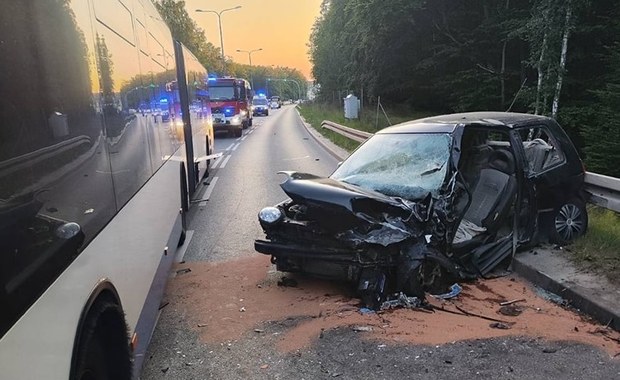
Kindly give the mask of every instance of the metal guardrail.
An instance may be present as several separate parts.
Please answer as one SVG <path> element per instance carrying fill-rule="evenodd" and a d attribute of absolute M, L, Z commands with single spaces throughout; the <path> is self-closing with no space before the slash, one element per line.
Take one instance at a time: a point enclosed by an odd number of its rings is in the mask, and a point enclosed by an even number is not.
<path fill-rule="evenodd" d="M 586 172 L 585 178 L 586 190 L 590 195 L 590 202 L 596 205 L 616 212 L 620 212 L 620 178 L 612 177 L 590 172 Z M 349 138 L 358 142 L 363 142 L 374 134 L 353 129 L 327 120 L 322 122 L 321 127 L 331 130 L 341 135 Z"/>
<path fill-rule="evenodd" d="M 323 129 L 324 128 L 331 130 L 339 134 L 358 142 L 363 142 L 371 136 L 372 136 L 372 133 L 361 131 L 351 128 L 326 120 L 324 120 L 321 125 Z"/>

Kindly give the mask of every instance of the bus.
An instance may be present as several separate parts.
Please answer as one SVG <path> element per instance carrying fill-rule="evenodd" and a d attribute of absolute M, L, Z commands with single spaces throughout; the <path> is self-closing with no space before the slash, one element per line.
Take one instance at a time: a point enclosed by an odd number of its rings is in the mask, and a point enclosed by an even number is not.
<path fill-rule="evenodd" d="M 176 248 L 184 240 L 185 214 L 202 178 L 208 174 L 208 163 L 213 157 L 213 124 L 209 105 L 207 72 L 188 49 L 173 40 L 170 32 L 150 0 L 44 0 L 36 1 L 3 1 L 0 16 L 0 240 L 0 379 L 137 379 L 154 324 Z"/>

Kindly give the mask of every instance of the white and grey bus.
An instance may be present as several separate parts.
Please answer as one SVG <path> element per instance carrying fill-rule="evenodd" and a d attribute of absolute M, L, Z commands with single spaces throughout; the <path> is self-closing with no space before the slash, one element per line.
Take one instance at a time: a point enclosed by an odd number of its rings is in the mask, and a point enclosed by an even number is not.
<path fill-rule="evenodd" d="M 213 146 L 212 120 L 208 104 L 207 72 L 187 49 L 175 41 L 150 0 L 0 0 L 0 269 L 0 379 L 136 379 L 152 331 L 175 249 L 184 236 L 184 216 L 189 206 L 189 200 L 206 171 Z"/>

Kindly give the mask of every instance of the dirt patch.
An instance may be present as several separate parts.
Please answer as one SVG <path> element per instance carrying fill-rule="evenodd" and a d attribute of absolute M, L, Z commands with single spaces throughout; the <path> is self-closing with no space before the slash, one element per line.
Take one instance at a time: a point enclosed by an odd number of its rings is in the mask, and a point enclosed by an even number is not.
<path fill-rule="evenodd" d="M 531 336 L 557 341 L 576 341 L 596 346 L 613 356 L 620 353 L 620 334 L 588 321 L 581 316 L 558 306 L 537 296 L 527 283 L 516 277 L 506 277 L 463 285 L 463 292 L 457 299 L 447 302 L 431 299 L 431 303 L 441 310 L 433 312 L 404 310 L 400 309 L 382 313 L 360 314 L 358 305 L 359 300 L 351 296 L 346 285 L 297 276 L 295 287 L 277 286 L 284 274 L 275 271 L 266 256 L 255 256 L 231 261 L 190 263 L 179 265 L 176 270 L 190 268 L 191 272 L 180 273 L 168 284 L 167 299 L 171 306 L 186 312 L 193 329 L 198 330 L 202 340 L 208 343 L 223 343 L 237 340 L 269 321 L 292 321 L 280 337 L 276 347 L 286 353 L 308 346 L 326 330 L 342 326 L 369 327 L 360 330 L 360 334 L 387 343 L 441 344 L 472 339 L 508 336 Z M 517 316 L 501 315 L 499 301 L 526 299 L 518 304 L 521 313 Z M 490 327 L 494 320 L 509 325 L 509 330 Z"/>

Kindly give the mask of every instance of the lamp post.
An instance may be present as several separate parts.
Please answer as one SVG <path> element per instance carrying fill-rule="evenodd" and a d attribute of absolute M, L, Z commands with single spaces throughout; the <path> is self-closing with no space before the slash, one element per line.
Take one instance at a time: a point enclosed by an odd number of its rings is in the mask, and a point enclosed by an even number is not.
<path fill-rule="evenodd" d="M 291 79 L 286 78 L 282 80 L 286 82 L 289 81 L 291 81 L 295 83 L 297 85 L 299 97 L 298 99 L 301 100 L 302 98 L 302 93 L 300 84 L 296 81 L 297 80 Z"/>
<path fill-rule="evenodd" d="M 201 13 L 213 13 L 217 15 L 218 19 L 218 20 L 220 39 L 221 55 L 224 71 L 226 66 L 225 59 L 224 47 L 223 38 L 223 33 L 222 28 L 221 15 L 225 12 L 239 9 L 243 6 L 238 5 L 238 6 L 231 8 L 224 9 L 220 11 L 208 10 L 197 9 L 196 12 Z"/>
<path fill-rule="evenodd" d="M 250 74 L 251 80 L 252 89 L 254 90 L 253 76 L 252 68 L 252 64 L 251 55 L 253 52 L 261 51 L 264 49 L 260 48 L 259 49 L 249 50 L 242 50 L 238 49 L 235 51 L 239 52 L 243 52 L 248 54 L 250 70 Z"/>

